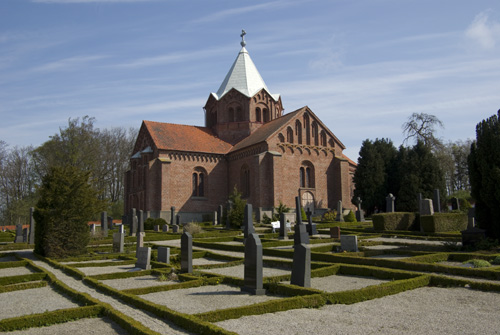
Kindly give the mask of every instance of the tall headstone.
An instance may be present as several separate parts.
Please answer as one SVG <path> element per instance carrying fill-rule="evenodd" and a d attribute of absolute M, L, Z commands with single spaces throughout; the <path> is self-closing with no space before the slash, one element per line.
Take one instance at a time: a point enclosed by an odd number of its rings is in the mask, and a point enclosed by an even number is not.
<path fill-rule="evenodd" d="M 112 217 L 110 216 L 107 217 L 108 223 L 108 229 L 114 229 L 115 227 L 114 221 Z"/>
<path fill-rule="evenodd" d="M 344 251 L 354 252 L 358 252 L 358 245 L 357 236 L 355 235 L 342 235 L 340 239 L 341 239 L 341 249 Z"/>
<path fill-rule="evenodd" d="M 431 199 L 423 199 L 422 201 L 421 199 L 420 209 L 421 207 L 420 215 L 434 215 L 433 202 Z"/>
<path fill-rule="evenodd" d="M 301 204 L 300 199 L 299 197 L 295 197 L 296 209 L 296 225 L 301 225 L 302 223 L 302 219 Z"/>
<path fill-rule="evenodd" d="M 297 215 L 297 220 L 295 225 L 294 240 L 294 245 L 300 244 L 302 243 L 309 244 L 309 235 L 307 231 L 307 227 L 303 224 L 301 214 L 301 207 L 300 198 L 296 196 L 296 212 L 300 214 Z"/>
<path fill-rule="evenodd" d="M 139 210 L 137 213 L 138 225 L 138 231 L 139 233 L 143 233 L 145 236 L 144 223 L 144 214 L 143 210 Z"/>
<path fill-rule="evenodd" d="M 123 253 L 124 251 L 124 242 L 125 234 L 121 232 L 118 232 L 113 234 L 113 252 L 119 253 Z"/>
<path fill-rule="evenodd" d="M 34 244 L 35 242 L 35 221 L 33 216 L 34 210 L 34 209 L 32 206 L 30 209 L 30 221 L 29 232 L 29 236 L 28 243 L 30 244 Z"/>
<path fill-rule="evenodd" d="M 263 251 L 261 242 L 257 234 L 253 233 L 248 236 L 245 246 L 244 273 L 244 285 L 240 290 L 255 295 L 265 295 L 265 290 L 263 287 Z"/>
<path fill-rule="evenodd" d="M 130 230 L 129 235 L 132 236 L 136 236 L 137 231 L 138 221 L 135 208 L 132 208 L 130 212 L 129 222 L 130 226 Z"/>
<path fill-rule="evenodd" d="M 451 200 L 452 211 L 453 210 L 460 210 L 460 206 L 459 199 L 455 197 L 454 196 Z"/>
<path fill-rule="evenodd" d="M 175 223 L 177 226 L 181 226 L 182 224 L 181 218 L 181 214 L 180 213 L 176 215 L 175 218 Z"/>
<path fill-rule="evenodd" d="M 23 243 L 27 243 L 28 241 L 28 236 L 29 230 L 28 228 L 24 228 L 23 231 Z"/>
<path fill-rule="evenodd" d="M 337 214 L 336 221 L 344 222 L 343 210 L 342 201 L 339 200 L 337 206 Z"/>
<path fill-rule="evenodd" d="M 285 213 L 280 213 L 280 222 L 279 235 L 279 239 L 287 240 L 288 239 L 288 235 L 286 229 L 286 217 Z"/>
<path fill-rule="evenodd" d="M 16 230 L 15 243 L 23 243 L 23 226 L 21 224 L 17 224 L 16 226 Z"/>
<path fill-rule="evenodd" d="M 356 212 L 356 220 L 359 222 L 365 222 L 364 214 L 362 209 L 361 207 L 362 201 L 360 197 L 358 197 L 356 198 L 357 208 L 358 208 Z"/>
<path fill-rule="evenodd" d="M 390 194 L 386 197 L 386 212 L 389 213 L 395 212 L 395 207 L 394 203 L 396 198 L 394 197 L 392 193 L 388 193 Z"/>
<path fill-rule="evenodd" d="M 440 198 L 440 194 L 439 189 L 435 189 L 433 195 L 433 204 L 434 210 L 436 213 L 440 213 L 441 211 Z"/>
<path fill-rule="evenodd" d="M 90 227 L 90 231 L 91 235 L 95 235 L 96 231 L 96 224 L 91 224 Z"/>
<path fill-rule="evenodd" d="M 318 235 L 317 234 L 316 224 L 312 222 L 312 212 L 308 209 L 306 213 L 308 220 L 307 231 L 310 236 L 314 235 Z"/>
<path fill-rule="evenodd" d="M 245 205 L 244 218 L 243 226 L 244 238 L 244 243 L 245 243 L 250 234 L 254 233 L 255 232 L 253 224 L 253 219 L 252 215 L 253 211 L 252 206 L 251 204 L 247 204 Z"/>
<path fill-rule="evenodd" d="M 181 237 L 181 272 L 186 273 L 192 273 L 192 237 L 190 233 L 188 232 L 184 232 Z"/>
<path fill-rule="evenodd" d="M 119 228 L 118 232 L 122 234 L 125 234 L 125 228 L 123 224 L 122 222 L 122 224 L 118 226 L 118 230 Z"/>
<path fill-rule="evenodd" d="M 158 262 L 169 264 L 170 264 L 170 248 L 168 247 L 158 247 L 158 256 L 157 258 Z"/>
<path fill-rule="evenodd" d="M 311 251 L 310 246 L 304 243 L 294 244 L 294 249 L 292 269 L 291 278 L 291 284 L 303 287 L 311 287 Z"/>
<path fill-rule="evenodd" d="M 108 235 L 108 226 L 107 213 L 108 212 L 104 211 L 102 212 L 101 213 L 101 233 L 103 237 L 107 237 Z"/>
<path fill-rule="evenodd" d="M 146 270 L 150 270 L 151 268 L 150 262 L 151 256 L 151 248 L 149 247 L 141 247 L 137 249 L 136 255 L 137 261 L 135 265 L 135 267 L 140 268 Z"/>
<path fill-rule="evenodd" d="M 137 241 L 136 244 L 136 250 L 138 250 L 140 248 L 144 247 L 144 235 L 141 233 L 137 233 L 136 238 L 137 238 L 136 241 Z"/>
<path fill-rule="evenodd" d="M 218 219 L 218 214 L 217 216 L 218 212 L 216 211 L 214 211 L 213 214 L 213 224 L 214 226 L 217 225 L 219 220 Z"/>
<path fill-rule="evenodd" d="M 175 212 L 175 206 L 172 206 L 171 209 L 171 219 L 170 224 L 173 224 L 171 225 L 175 224 L 175 217 L 176 219 Z"/>

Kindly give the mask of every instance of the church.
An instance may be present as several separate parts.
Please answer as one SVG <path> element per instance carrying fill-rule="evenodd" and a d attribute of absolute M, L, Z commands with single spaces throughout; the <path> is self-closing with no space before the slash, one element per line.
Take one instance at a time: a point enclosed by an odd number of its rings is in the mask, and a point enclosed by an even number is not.
<path fill-rule="evenodd" d="M 328 209 L 336 209 L 338 201 L 342 201 L 343 207 L 353 209 L 352 198 L 354 187 L 352 179 L 357 164 L 343 154 L 345 146 L 307 106 L 284 115 L 281 95 L 270 92 L 247 51 L 243 31 L 240 51 L 217 92 L 210 94 L 204 107 L 205 127 L 150 121 L 142 122 L 130 161 L 130 169 L 125 176 L 125 214 L 133 208 L 144 211 L 148 217 L 160 217 L 170 221 L 171 207 L 181 213 L 183 221 L 201 221 L 204 214 L 214 213 L 220 205 L 224 205 L 235 188 L 242 194 L 242 198 L 252 205 L 257 219 L 261 220 L 265 212 L 270 217 L 274 208 L 282 203 L 291 208 L 295 208 L 295 197 L 299 196 L 303 207 L 318 216 Z"/>

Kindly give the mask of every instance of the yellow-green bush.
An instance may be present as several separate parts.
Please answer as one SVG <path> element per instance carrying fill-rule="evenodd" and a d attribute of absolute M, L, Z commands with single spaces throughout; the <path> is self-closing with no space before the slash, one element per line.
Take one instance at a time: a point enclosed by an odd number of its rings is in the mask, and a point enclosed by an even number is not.
<path fill-rule="evenodd" d="M 436 213 L 433 215 L 426 215 L 420 216 L 420 223 L 422 228 L 424 232 L 432 232 L 430 233 L 439 232 L 457 231 L 466 230 L 468 221 L 467 215 L 462 213 Z"/>

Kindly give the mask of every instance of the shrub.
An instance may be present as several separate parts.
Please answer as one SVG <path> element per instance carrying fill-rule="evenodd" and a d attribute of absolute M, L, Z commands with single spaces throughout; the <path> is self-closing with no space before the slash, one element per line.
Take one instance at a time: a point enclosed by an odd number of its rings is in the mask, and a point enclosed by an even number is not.
<path fill-rule="evenodd" d="M 330 210 L 326 212 L 325 212 L 322 217 L 321 221 L 324 222 L 334 222 L 336 219 L 337 215 L 337 211 L 335 210 Z"/>
<path fill-rule="evenodd" d="M 198 234 L 202 232 L 204 232 L 203 231 L 198 223 L 191 222 L 184 225 L 184 230 L 192 235 Z"/>
<path fill-rule="evenodd" d="M 374 214 L 372 217 L 373 222 L 373 226 L 375 230 L 408 230 L 413 229 L 416 224 L 416 214 L 409 212 L 393 212 L 395 213 L 390 213 Z"/>
<path fill-rule="evenodd" d="M 487 261 L 482 259 L 474 259 L 464 262 L 464 264 L 472 264 L 474 268 L 478 268 L 489 267 L 492 265 Z"/>
<path fill-rule="evenodd" d="M 232 202 L 232 206 L 231 210 L 227 213 L 227 219 L 231 225 L 235 227 L 239 227 L 242 225 L 244 218 L 244 213 L 246 201 L 241 199 L 242 194 L 238 192 L 238 191 L 235 185 L 233 192 L 229 197 L 230 201 Z"/>
<path fill-rule="evenodd" d="M 422 228 L 424 232 L 439 232 L 456 231 L 460 231 L 466 229 L 467 227 L 468 220 L 466 215 L 462 213 L 436 213 L 433 215 L 424 215 L 420 217 L 420 223 Z"/>
<path fill-rule="evenodd" d="M 155 225 L 157 225 L 161 227 L 168 223 L 162 218 L 149 218 L 145 220 L 144 225 L 144 229 L 147 230 L 153 230 Z"/>
<path fill-rule="evenodd" d="M 264 213 L 262 221 L 262 223 L 267 224 L 271 224 L 272 220 L 266 213 Z"/>
<path fill-rule="evenodd" d="M 496 265 L 500 265 L 500 256 L 498 256 L 490 262 L 492 263 L 490 264 Z"/>
<path fill-rule="evenodd" d="M 307 222 L 308 220 L 307 216 L 303 207 L 301 207 L 301 217 L 303 222 Z"/>
<path fill-rule="evenodd" d="M 357 222 L 355 214 L 352 210 L 348 214 L 344 216 L 344 221 L 347 222 Z"/>

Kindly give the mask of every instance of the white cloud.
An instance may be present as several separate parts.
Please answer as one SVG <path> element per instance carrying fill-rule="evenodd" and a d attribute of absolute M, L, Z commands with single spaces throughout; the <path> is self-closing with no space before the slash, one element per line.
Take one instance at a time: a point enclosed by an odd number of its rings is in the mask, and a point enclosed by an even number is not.
<path fill-rule="evenodd" d="M 465 33 L 466 38 L 482 48 L 487 50 L 492 49 L 500 42 L 500 23 L 495 21 L 491 20 L 486 12 L 481 12 L 483 13 L 478 14 L 470 25 L 467 29 Z"/>
<path fill-rule="evenodd" d="M 34 71 L 45 72 L 49 72 L 63 70 L 70 70 L 79 69 L 82 64 L 86 64 L 88 63 L 105 58 L 107 57 L 98 55 L 96 56 L 80 56 L 67 58 L 45 64 L 34 69 Z"/>

